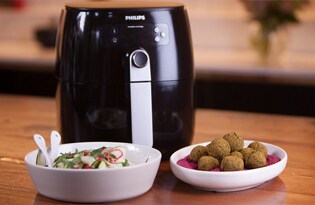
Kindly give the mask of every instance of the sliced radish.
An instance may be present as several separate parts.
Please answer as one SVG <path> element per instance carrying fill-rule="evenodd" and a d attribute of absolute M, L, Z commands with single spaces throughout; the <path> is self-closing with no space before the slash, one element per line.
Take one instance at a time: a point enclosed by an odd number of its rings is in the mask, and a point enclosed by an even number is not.
<path fill-rule="evenodd" d="M 89 165 L 89 166 L 93 165 L 91 164 L 96 160 L 91 156 L 81 156 L 81 161 L 84 163 Z"/>
<path fill-rule="evenodd" d="M 114 148 L 109 152 L 108 158 L 109 156 L 109 162 L 112 163 L 124 163 L 125 161 L 125 155 L 126 151 L 125 147 L 121 146 L 118 146 Z"/>

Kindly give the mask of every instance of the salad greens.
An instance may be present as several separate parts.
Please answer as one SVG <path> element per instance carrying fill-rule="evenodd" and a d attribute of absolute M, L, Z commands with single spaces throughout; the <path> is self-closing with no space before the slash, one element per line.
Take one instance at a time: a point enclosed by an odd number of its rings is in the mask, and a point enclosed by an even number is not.
<path fill-rule="evenodd" d="M 59 157 L 55 159 L 53 167 L 57 168 L 78 169 L 101 169 L 112 168 L 123 167 L 133 165 L 125 158 L 126 152 L 125 147 L 121 146 L 117 146 L 113 148 L 111 147 L 103 147 L 93 150 L 87 150 L 79 151 L 77 150 L 73 153 L 62 153 Z"/>

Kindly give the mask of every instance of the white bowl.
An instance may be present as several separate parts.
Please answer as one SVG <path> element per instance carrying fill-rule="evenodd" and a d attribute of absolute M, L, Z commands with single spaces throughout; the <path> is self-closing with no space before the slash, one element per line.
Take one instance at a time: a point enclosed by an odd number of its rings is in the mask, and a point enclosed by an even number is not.
<path fill-rule="evenodd" d="M 171 155 L 170 160 L 171 169 L 174 175 L 178 178 L 184 182 L 189 184 L 198 189 L 209 191 L 224 192 L 237 191 L 251 188 L 259 185 L 267 181 L 272 179 L 280 174 L 284 169 L 286 165 L 287 161 L 287 154 L 284 150 L 277 146 L 266 143 L 262 143 L 268 147 L 268 153 L 281 159 L 282 160 L 272 165 L 261 168 L 246 170 L 238 171 L 220 172 L 202 171 L 185 168 L 177 164 L 177 161 L 187 156 L 196 145 L 192 145 L 181 149 L 175 152 Z M 246 148 L 252 141 L 245 141 Z M 198 144 L 206 146 L 209 142 Z"/>
<path fill-rule="evenodd" d="M 126 159 L 136 164 L 135 165 L 127 167 L 104 169 L 82 169 L 78 170 L 70 169 L 50 168 L 42 166 L 36 165 L 36 157 L 39 150 L 34 150 L 26 155 L 25 160 L 30 175 L 37 192 L 47 197 L 58 200 L 70 202 L 89 203 L 108 202 L 126 199 L 138 196 L 148 191 L 152 186 L 158 170 L 161 159 L 161 152 L 151 147 L 126 143 L 100 142 L 87 142 L 85 143 L 80 143 L 64 144 L 60 146 L 60 153 L 73 152 L 76 150 L 96 149 L 103 146 L 114 147 L 122 144 L 126 149 Z"/>

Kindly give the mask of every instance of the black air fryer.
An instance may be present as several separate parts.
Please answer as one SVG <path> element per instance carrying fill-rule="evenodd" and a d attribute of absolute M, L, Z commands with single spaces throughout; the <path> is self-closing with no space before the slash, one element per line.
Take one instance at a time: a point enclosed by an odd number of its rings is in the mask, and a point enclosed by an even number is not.
<path fill-rule="evenodd" d="M 190 144 L 193 134 L 194 121 L 193 98 L 193 61 L 191 40 L 189 24 L 185 8 L 181 3 L 153 2 L 88 1 L 86 2 L 72 2 L 65 5 L 61 15 L 57 46 L 56 74 L 59 81 L 57 92 L 58 120 L 63 139 L 63 143 L 89 141 L 104 141 L 127 142 L 152 146 L 160 150 L 164 159 L 168 158 L 173 151 Z"/>

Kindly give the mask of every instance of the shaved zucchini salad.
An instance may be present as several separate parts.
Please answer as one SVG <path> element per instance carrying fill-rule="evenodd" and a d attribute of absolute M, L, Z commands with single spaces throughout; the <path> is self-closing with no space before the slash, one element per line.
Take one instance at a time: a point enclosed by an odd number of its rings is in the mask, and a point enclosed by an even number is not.
<path fill-rule="evenodd" d="M 127 160 L 125 156 L 126 154 L 126 148 L 122 146 L 118 146 L 114 147 L 102 147 L 97 149 L 91 150 L 87 150 L 79 151 L 77 150 L 73 153 L 61 153 L 61 155 L 54 160 L 53 167 L 55 168 L 78 169 L 102 169 L 113 168 L 124 167 L 133 165 L 134 164 Z"/>

